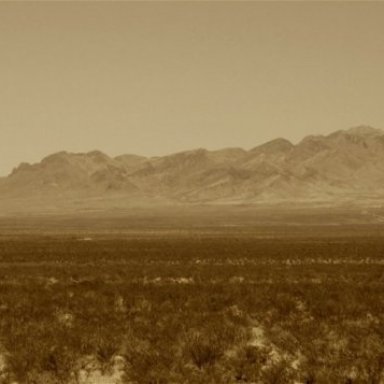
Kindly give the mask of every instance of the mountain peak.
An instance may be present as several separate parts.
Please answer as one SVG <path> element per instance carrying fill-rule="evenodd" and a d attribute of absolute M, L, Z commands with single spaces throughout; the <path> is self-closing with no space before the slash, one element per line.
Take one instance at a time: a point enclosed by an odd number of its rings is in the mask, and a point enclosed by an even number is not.
<path fill-rule="evenodd" d="M 360 136 L 374 136 L 383 135 L 384 133 L 381 129 L 374 128 L 370 126 L 366 125 L 362 125 L 354 127 L 353 127 L 345 131 L 348 134 Z"/>
<path fill-rule="evenodd" d="M 254 148 L 250 151 L 257 151 L 261 150 L 266 151 L 273 151 L 271 152 L 277 151 L 281 152 L 280 151 L 284 152 L 289 150 L 293 148 L 294 146 L 289 140 L 282 138 L 276 138 L 276 139 L 269 141 Z"/>
<path fill-rule="evenodd" d="M 98 150 L 94 150 L 87 153 L 86 154 L 87 156 L 91 158 L 95 161 L 100 162 L 106 162 L 110 160 L 110 157 L 104 153 Z"/>
<path fill-rule="evenodd" d="M 71 155 L 69 152 L 65 151 L 61 151 L 54 153 L 47 156 L 42 159 L 41 162 L 42 164 L 46 164 L 56 162 L 66 161 Z"/>

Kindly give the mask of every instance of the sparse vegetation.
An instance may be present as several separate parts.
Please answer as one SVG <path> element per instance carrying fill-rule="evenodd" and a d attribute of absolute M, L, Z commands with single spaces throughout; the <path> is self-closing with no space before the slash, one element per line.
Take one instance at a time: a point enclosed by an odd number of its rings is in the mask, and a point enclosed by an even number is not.
<path fill-rule="evenodd" d="M 384 240 L 380 237 L 353 237 L 336 238 L 320 236 L 305 237 L 255 238 L 252 234 L 239 232 L 228 235 L 204 235 L 193 233 L 176 236 L 113 237 L 93 235 L 91 241 L 80 241 L 75 235 L 3 237 L 0 242 L 0 382 L 26 384 L 70 384 L 122 382 L 126 384 L 211 383 L 304 383 L 377 384 L 384 383 Z"/>

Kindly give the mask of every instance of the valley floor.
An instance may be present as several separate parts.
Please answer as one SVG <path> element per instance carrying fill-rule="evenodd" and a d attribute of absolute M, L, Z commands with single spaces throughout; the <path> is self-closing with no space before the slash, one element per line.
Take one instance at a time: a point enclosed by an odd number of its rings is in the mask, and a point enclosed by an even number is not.
<path fill-rule="evenodd" d="M 384 383 L 384 235 L 384 229 L 377 225 L 280 225 L 178 226 L 173 222 L 169 225 L 128 224 L 125 219 L 95 223 L 91 226 L 80 220 L 51 219 L 33 227 L 36 219 L 1 221 L 0 254 L 0 382 L 26 384 L 113 384 L 118 383 L 157 384 L 311 383 L 328 384 L 367 383 Z"/>

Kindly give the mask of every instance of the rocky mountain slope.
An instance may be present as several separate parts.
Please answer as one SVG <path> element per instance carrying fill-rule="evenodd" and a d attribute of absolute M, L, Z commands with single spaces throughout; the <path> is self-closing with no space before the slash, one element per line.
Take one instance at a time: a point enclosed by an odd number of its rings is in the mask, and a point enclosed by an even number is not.
<path fill-rule="evenodd" d="M 179 203 L 252 203 L 302 201 L 313 202 L 326 201 L 371 200 L 380 201 L 384 196 L 384 132 L 364 125 L 346 130 L 340 130 L 329 135 L 308 136 L 295 145 L 284 139 L 278 138 L 247 151 L 240 148 L 230 148 L 214 151 L 199 149 L 173 154 L 168 156 L 149 158 L 133 155 L 124 155 L 113 158 L 99 151 L 76 153 L 61 152 L 50 155 L 37 164 L 22 163 L 7 177 L 0 180 L 0 201 L 11 199 L 51 201 L 74 199 L 78 201 L 94 199 L 100 202 L 112 200 L 118 205 L 125 202 L 132 204 L 143 199 L 149 201 Z"/>

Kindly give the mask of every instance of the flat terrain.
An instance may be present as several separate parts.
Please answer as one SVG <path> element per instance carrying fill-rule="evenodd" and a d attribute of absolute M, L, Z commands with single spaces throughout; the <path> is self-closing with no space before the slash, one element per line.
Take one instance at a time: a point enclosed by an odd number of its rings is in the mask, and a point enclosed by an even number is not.
<path fill-rule="evenodd" d="M 0 382 L 48 384 L 53 383 L 138 383 L 143 384 L 202 383 L 384 383 L 384 228 L 379 224 L 356 224 L 348 217 L 344 223 L 306 222 L 285 224 L 271 221 L 262 224 L 257 220 L 221 222 L 216 226 L 207 217 L 200 227 L 197 220 L 180 215 L 168 220 L 113 218 L 5 218 L 0 220 Z"/>

